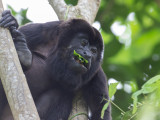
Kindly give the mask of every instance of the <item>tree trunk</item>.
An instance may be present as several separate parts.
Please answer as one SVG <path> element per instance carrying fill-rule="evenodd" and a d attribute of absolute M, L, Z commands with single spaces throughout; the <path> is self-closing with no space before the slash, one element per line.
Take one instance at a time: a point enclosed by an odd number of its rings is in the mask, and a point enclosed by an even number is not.
<path fill-rule="evenodd" d="M 40 120 L 34 103 L 24 75 L 15 49 L 11 36 L 8 30 L 3 28 L 0 28 L 0 77 L 2 81 L 3 86 L 8 100 L 11 110 L 15 120 Z M 0 14 L 2 13 L 3 9 L 2 1 L 0 0 Z"/>
<path fill-rule="evenodd" d="M 74 118 L 71 120 L 88 120 L 88 109 L 87 105 L 82 96 L 81 93 L 77 93 L 77 94 L 74 99 L 73 102 L 73 106 L 72 111 L 69 118 Z"/>

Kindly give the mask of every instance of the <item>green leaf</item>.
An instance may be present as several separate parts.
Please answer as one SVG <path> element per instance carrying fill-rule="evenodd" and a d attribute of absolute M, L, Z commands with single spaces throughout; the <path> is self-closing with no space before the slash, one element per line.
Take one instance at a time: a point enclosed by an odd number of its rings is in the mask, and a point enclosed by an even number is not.
<path fill-rule="evenodd" d="M 160 75 L 158 75 L 154 77 L 147 81 L 142 87 L 142 89 L 132 94 L 134 95 L 132 95 L 133 101 L 133 109 L 132 113 L 134 114 L 137 110 L 137 108 L 138 96 L 141 94 L 146 94 L 151 93 L 159 87 L 159 84 L 157 83 L 160 79 Z"/>
<path fill-rule="evenodd" d="M 103 107 L 101 113 L 101 118 L 103 119 L 105 111 L 105 109 L 106 111 L 108 107 L 110 102 L 107 102 Z"/>
<path fill-rule="evenodd" d="M 143 94 L 147 94 L 152 92 L 158 88 L 159 86 L 160 85 L 156 83 L 160 80 L 160 75 L 158 75 L 154 77 L 147 81 L 142 87 Z"/>
<path fill-rule="evenodd" d="M 132 114 L 133 114 L 137 111 L 137 107 L 138 97 L 141 93 L 142 95 L 142 90 L 140 90 L 132 94 L 133 104 L 133 109 Z"/>
<path fill-rule="evenodd" d="M 19 13 L 17 12 L 9 5 L 6 6 L 11 10 L 13 16 L 15 16 Z"/>
<path fill-rule="evenodd" d="M 129 119 L 133 116 L 132 111 L 133 110 L 130 110 L 126 112 L 125 113 L 122 117 L 121 120 L 131 120 Z"/>
<path fill-rule="evenodd" d="M 160 81 L 160 75 L 156 75 L 158 76 L 153 77 L 145 83 L 142 87 L 142 89 L 145 88 L 145 87 L 150 85 L 158 81 L 159 79 Z"/>
<path fill-rule="evenodd" d="M 112 98 L 114 94 L 115 94 L 117 89 L 116 88 L 119 83 L 118 82 L 116 83 L 111 83 L 109 86 L 109 98 Z"/>
<path fill-rule="evenodd" d="M 78 2 L 78 0 L 65 0 L 65 2 L 67 5 L 71 5 L 76 6 Z"/>
<path fill-rule="evenodd" d="M 142 89 L 142 93 L 145 94 L 151 93 L 157 89 L 158 87 L 156 83 L 153 83 L 149 85 L 145 85 Z"/>
<path fill-rule="evenodd" d="M 86 63 L 87 65 L 88 61 L 89 60 L 87 60 L 79 54 L 74 50 L 74 54 L 73 52 L 74 56 L 78 57 L 78 58 L 82 63 Z"/>

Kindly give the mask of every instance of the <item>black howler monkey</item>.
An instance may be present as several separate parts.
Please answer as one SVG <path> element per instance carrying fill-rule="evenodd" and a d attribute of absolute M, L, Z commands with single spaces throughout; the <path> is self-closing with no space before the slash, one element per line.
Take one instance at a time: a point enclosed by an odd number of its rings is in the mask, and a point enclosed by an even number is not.
<path fill-rule="evenodd" d="M 72 107 L 72 101 L 75 94 L 80 90 L 91 112 L 90 120 L 101 120 L 100 116 L 103 105 L 107 102 L 103 98 L 109 99 L 108 94 L 106 79 L 105 75 L 101 67 L 101 63 L 103 55 L 103 42 L 100 34 L 95 28 L 90 25 L 85 21 L 80 19 L 74 19 L 67 21 L 58 21 L 43 23 L 33 24 L 29 24 L 22 27 L 18 29 L 18 25 L 16 19 L 11 15 L 10 11 L 4 11 L 1 18 L 0 22 L 0 26 L 9 29 L 13 38 L 16 49 L 24 72 L 35 103 L 39 114 L 42 120 L 67 120 L 70 114 Z M 3 88 L 0 81 L 0 120 L 13 120 L 12 115 L 10 112 L 9 108 Z M 111 120 L 110 107 L 105 111 L 104 120 Z"/>

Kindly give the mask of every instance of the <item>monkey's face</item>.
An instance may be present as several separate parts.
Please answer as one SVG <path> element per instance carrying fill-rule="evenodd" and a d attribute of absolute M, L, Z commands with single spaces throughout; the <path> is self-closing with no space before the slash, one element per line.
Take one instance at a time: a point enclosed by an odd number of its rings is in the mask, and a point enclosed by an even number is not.
<path fill-rule="evenodd" d="M 80 73 L 85 73 L 89 70 L 90 70 L 92 64 L 95 60 L 97 56 L 97 47 L 93 45 L 90 44 L 88 35 L 83 33 L 79 33 L 75 35 L 72 39 L 70 44 L 67 49 L 68 49 L 69 55 L 69 60 L 70 58 L 68 68 L 73 71 Z"/>

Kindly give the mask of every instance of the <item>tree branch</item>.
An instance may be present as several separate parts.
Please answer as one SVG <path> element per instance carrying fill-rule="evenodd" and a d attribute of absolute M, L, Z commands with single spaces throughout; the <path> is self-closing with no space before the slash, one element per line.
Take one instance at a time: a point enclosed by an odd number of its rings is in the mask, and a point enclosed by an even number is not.
<path fill-rule="evenodd" d="M 79 0 L 77 5 L 75 6 L 70 6 L 70 7 L 63 1 L 65 0 L 48 0 L 50 4 L 53 8 L 57 14 L 57 15 L 60 20 L 64 20 L 65 19 L 65 15 L 67 11 L 68 7 L 69 7 L 68 13 L 67 16 L 67 20 L 70 19 L 76 18 L 80 18 L 85 20 L 89 22 L 91 24 L 93 23 L 99 8 L 101 0 Z"/>
<path fill-rule="evenodd" d="M 99 8 L 101 0 L 79 0 L 78 3 L 78 8 L 80 11 L 82 18 L 83 19 L 87 21 L 91 24 L 94 22 L 95 18 Z"/>
<path fill-rule="evenodd" d="M 65 0 L 48 0 L 49 2 L 49 3 L 57 14 L 59 19 L 62 20 L 64 20 L 65 13 L 67 9 L 67 4 L 63 1 Z"/>
<path fill-rule="evenodd" d="M 15 120 L 40 120 L 36 109 L 31 95 L 29 89 L 24 75 L 20 64 L 18 58 L 11 36 L 8 30 L 3 28 L 0 28 L 0 75 L 5 92 L 11 109 L 13 115 Z M 3 10 L 2 0 L 1 2 L 0 0 L 0 17 Z"/>

